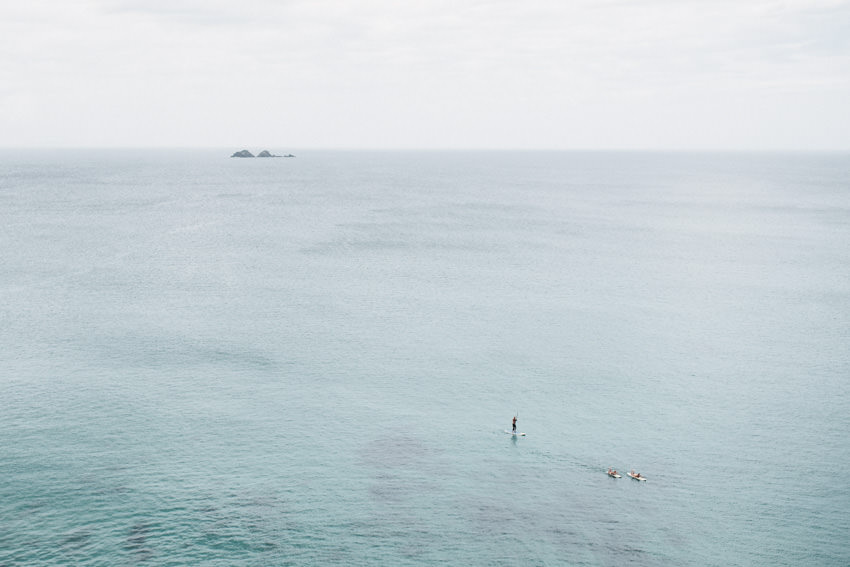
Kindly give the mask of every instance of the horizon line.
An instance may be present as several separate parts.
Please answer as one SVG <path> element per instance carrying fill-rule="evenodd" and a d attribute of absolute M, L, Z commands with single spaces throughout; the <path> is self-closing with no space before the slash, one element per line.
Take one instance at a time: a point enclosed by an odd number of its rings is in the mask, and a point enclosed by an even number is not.
<path fill-rule="evenodd" d="M 303 147 L 291 147 L 285 150 L 275 149 L 281 152 L 308 151 L 377 152 L 533 152 L 591 153 L 606 152 L 631 153 L 786 153 L 850 153 L 850 147 L 844 148 L 747 148 L 743 147 L 719 148 L 674 148 L 666 147 L 644 148 L 579 147 L 571 148 L 550 148 L 544 147 L 534 148 L 458 147 L 355 147 L 333 146 L 307 146 Z M 192 150 L 239 151 L 250 148 L 232 146 L 188 145 L 163 146 L 155 145 L 126 145 L 117 146 L 78 145 L 36 146 L 0 146 L 0 151 L 57 150 Z M 266 149 L 280 147 L 271 145 L 263 146 L 258 145 L 258 152 Z"/>

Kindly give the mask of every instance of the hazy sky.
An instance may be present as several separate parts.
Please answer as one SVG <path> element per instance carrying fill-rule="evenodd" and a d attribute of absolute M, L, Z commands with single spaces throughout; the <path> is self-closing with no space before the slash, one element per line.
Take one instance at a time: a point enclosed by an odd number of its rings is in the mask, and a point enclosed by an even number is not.
<path fill-rule="evenodd" d="M 287 151 L 302 148 L 493 148 L 850 149 L 850 0 L 631 1 L 571 0 L 0 0 L 0 147 L 119 146 L 211 146 Z"/>

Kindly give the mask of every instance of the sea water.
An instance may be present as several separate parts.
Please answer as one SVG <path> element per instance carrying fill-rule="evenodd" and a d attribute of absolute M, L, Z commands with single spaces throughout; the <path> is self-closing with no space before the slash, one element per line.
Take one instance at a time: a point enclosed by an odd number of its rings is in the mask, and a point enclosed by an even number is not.
<path fill-rule="evenodd" d="M 288 159 L 229 159 L 230 150 L 4 151 L 0 160 L 0 565 L 848 565 L 850 555 L 850 154 L 522 152 L 300 152 Z M 506 435 L 515 414 L 524 437 Z M 624 476 L 632 468 L 649 479 L 644 484 Z M 608 478 L 607 467 L 619 469 L 624 478 Z"/>

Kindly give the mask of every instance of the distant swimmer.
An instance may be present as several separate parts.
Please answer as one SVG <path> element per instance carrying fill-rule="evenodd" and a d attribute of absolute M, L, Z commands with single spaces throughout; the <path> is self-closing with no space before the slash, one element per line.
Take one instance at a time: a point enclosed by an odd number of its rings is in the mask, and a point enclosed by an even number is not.
<path fill-rule="evenodd" d="M 516 434 L 516 430 L 517 416 L 514 416 L 512 422 L 512 432 Z"/>

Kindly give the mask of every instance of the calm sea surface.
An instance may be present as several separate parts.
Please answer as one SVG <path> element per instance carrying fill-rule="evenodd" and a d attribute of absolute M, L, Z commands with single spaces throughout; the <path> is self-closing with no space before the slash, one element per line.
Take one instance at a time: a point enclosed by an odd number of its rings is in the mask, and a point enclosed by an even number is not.
<path fill-rule="evenodd" d="M 717 565 L 847 565 L 850 557 L 850 154 L 299 152 L 296 159 L 230 159 L 225 151 L 1 151 L 0 162 L 0 565 Z M 607 478 L 607 467 L 640 471 L 648 482 Z M 523 439 L 504 434 L 517 412 Z"/>

